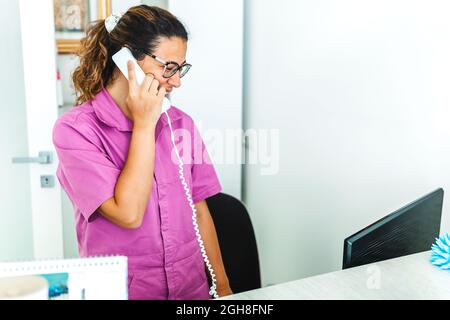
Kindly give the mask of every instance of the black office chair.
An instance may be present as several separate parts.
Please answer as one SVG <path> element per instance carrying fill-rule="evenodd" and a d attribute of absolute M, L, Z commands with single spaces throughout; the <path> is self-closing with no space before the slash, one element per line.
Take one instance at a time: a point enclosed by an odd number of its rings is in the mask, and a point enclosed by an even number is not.
<path fill-rule="evenodd" d="M 259 259 L 255 235 L 249 214 L 244 205 L 234 197 L 221 193 L 206 200 L 216 228 L 225 269 L 229 278 L 230 286 L 234 294 L 261 288 L 261 283 Z"/>

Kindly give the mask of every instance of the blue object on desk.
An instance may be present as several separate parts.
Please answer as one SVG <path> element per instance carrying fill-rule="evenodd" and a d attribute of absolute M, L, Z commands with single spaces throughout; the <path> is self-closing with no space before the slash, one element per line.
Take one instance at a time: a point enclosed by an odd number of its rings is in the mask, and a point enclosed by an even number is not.
<path fill-rule="evenodd" d="M 432 245 L 432 250 L 431 263 L 445 270 L 450 270 L 450 233 L 449 235 L 448 233 L 438 239 L 436 239 L 436 243 Z"/>
<path fill-rule="evenodd" d="M 49 285 L 49 297 L 50 299 L 58 297 L 65 294 L 68 294 L 68 280 L 69 274 L 67 273 L 62 273 L 58 274 L 51 274 L 41 275 L 42 277 L 46 279 Z"/>

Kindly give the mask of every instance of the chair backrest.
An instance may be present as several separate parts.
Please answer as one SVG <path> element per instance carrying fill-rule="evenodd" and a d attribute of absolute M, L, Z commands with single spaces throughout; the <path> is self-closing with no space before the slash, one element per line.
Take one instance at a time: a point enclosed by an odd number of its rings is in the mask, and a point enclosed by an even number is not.
<path fill-rule="evenodd" d="M 231 288 L 234 294 L 261 288 L 261 281 L 259 259 L 255 235 L 249 214 L 244 205 L 237 199 L 229 195 L 221 193 L 208 199 L 207 203 L 213 219 L 216 229 L 220 246 L 225 269 L 228 276 Z"/>

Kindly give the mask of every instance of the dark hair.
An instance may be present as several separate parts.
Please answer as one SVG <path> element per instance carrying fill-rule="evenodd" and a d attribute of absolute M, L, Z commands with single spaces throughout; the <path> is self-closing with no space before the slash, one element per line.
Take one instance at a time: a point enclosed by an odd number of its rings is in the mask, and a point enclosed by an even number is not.
<path fill-rule="evenodd" d="M 93 99 L 98 93 L 112 81 L 113 74 L 116 67 L 111 57 L 124 46 L 133 48 L 132 53 L 137 60 L 141 60 L 145 58 L 144 51 L 153 52 L 159 44 L 162 38 L 168 38 L 177 37 L 188 41 L 188 34 L 183 24 L 172 14 L 166 10 L 155 6 L 140 5 L 129 9 L 122 17 L 111 33 L 107 31 L 104 20 L 97 21 L 89 27 L 85 38 L 81 39 L 81 44 L 78 54 L 80 59 L 80 63 L 73 73 L 73 82 L 77 97 L 76 105 L 79 105 Z"/>

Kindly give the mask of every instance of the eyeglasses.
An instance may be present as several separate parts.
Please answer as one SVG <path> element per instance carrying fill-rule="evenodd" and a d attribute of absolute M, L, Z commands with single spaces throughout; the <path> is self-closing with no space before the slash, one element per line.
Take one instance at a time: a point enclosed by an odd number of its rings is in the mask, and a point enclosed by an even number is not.
<path fill-rule="evenodd" d="M 188 72 L 192 66 L 191 64 L 184 63 L 180 66 L 177 62 L 171 61 L 167 62 L 160 58 L 143 50 L 142 51 L 143 53 L 153 58 L 164 66 L 164 70 L 163 77 L 167 79 L 173 77 L 179 70 L 180 72 L 180 78 L 183 78 Z"/>

